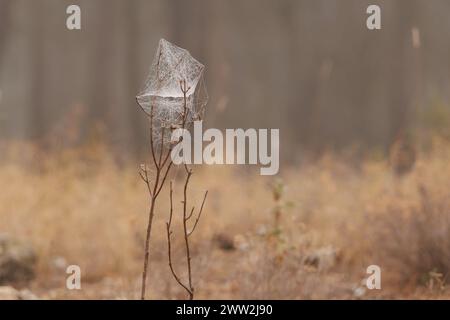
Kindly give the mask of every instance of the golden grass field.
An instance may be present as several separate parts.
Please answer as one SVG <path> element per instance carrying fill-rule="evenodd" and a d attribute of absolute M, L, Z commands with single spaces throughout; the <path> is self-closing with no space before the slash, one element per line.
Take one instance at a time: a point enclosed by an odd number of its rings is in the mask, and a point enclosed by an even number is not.
<path fill-rule="evenodd" d="M 200 224 L 192 237 L 193 280 L 197 299 L 325 299 L 450 298 L 450 289 L 444 285 L 450 273 L 450 142 L 435 138 L 426 152 L 419 153 L 413 171 L 402 177 L 395 177 L 384 157 L 372 156 L 356 161 L 331 153 L 326 153 L 317 160 L 304 163 L 300 166 L 282 166 L 282 173 L 276 178 L 259 176 L 257 168 L 244 168 L 236 166 L 195 166 L 190 197 L 197 204 L 201 202 L 204 190 L 209 189 L 209 194 Z M 28 287 L 40 298 L 73 299 L 139 299 L 148 203 L 146 188 L 138 174 L 139 163 L 116 164 L 107 148 L 97 144 L 67 151 L 47 153 L 17 143 L 4 148 L 0 170 L 0 230 L 31 243 L 38 252 L 37 276 Z M 168 213 L 168 190 L 163 190 L 157 209 L 151 242 L 150 263 L 147 296 L 152 299 L 185 299 L 186 294 L 173 279 L 168 267 L 165 223 Z M 67 263 L 79 265 L 82 271 L 82 290 L 69 291 L 65 287 Z M 382 289 L 368 291 L 364 286 L 367 265 L 378 264 L 382 270 Z M 181 241 L 174 244 L 173 254 L 177 270 L 184 277 L 184 248 Z M 183 182 L 175 180 L 175 193 L 179 194 Z M 273 226 L 277 210 L 279 214 L 279 227 Z M 175 238 L 180 231 L 180 225 L 175 225 Z M 180 211 L 177 199 L 174 215 Z"/>

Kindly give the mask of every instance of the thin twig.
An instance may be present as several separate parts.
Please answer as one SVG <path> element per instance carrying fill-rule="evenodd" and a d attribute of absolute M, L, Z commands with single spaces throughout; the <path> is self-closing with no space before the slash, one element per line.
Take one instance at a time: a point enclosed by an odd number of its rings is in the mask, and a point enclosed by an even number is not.
<path fill-rule="evenodd" d="M 159 168 L 158 164 L 156 160 L 155 152 L 154 148 L 153 129 L 153 123 L 154 111 L 154 107 L 155 106 L 151 107 L 150 116 L 150 146 L 152 158 L 156 168 Z"/>
<path fill-rule="evenodd" d="M 141 178 L 145 183 L 148 189 L 148 191 L 150 195 L 150 197 L 153 197 L 153 194 L 151 190 L 151 184 L 148 175 L 148 171 L 146 167 L 145 169 L 141 169 L 139 173 Z M 142 173 L 143 171 L 145 174 L 145 175 Z"/>
<path fill-rule="evenodd" d="M 203 210 L 204 204 L 206 200 L 208 193 L 208 191 L 206 191 L 202 202 L 201 209 L 200 207 L 199 213 L 192 229 L 188 234 L 189 237 L 194 231 L 199 221 Z"/>
<path fill-rule="evenodd" d="M 194 289 L 192 285 L 192 281 L 191 260 L 190 249 L 188 237 L 187 224 L 187 190 L 190 178 L 192 175 L 192 170 L 189 169 L 187 172 L 186 181 L 185 180 L 184 190 L 183 195 L 184 193 L 183 202 L 183 226 L 184 236 L 186 251 L 187 264 L 188 274 L 188 280 L 190 292 L 190 300 L 194 299 L 193 298 Z"/>
<path fill-rule="evenodd" d="M 170 183 L 170 206 L 169 219 L 167 223 L 166 224 L 167 233 L 168 249 L 168 253 L 169 267 L 173 276 L 180 286 L 182 286 L 188 293 L 190 297 L 193 294 L 189 288 L 184 284 L 182 282 L 176 273 L 173 266 L 171 254 L 171 233 L 172 235 L 171 227 L 173 212 L 173 193 L 172 180 Z"/>
<path fill-rule="evenodd" d="M 161 129 L 161 141 L 160 152 L 158 166 L 161 167 L 161 163 L 163 154 L 164 142 L 164 137 L 165 129 L 163 126 Z"/>
<path fill-rule="evenodd" d="M 161 184 L 156 192 L 156 196 L 158 196 L 165 182 L 169 172 L 173 164 L 173 163 L 174 162 L 170 161 L 166 169 L 166 171 L 163 177 Z"/>
<path fill-rule="evenodd" d="M 186 220 L 189 220 L 192 216 L 195 209 L 195 206 L 193 206 L 190 212 L 190 213 L 186 218 Z"/>

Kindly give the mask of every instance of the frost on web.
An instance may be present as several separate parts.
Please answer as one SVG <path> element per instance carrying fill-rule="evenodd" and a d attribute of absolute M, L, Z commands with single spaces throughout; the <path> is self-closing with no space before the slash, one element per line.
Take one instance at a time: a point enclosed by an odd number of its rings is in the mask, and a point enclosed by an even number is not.
<path fill-rule="evenodd" d="M 208 98 L 203 76 L 205 67 L 190 55 L 188 51 L 177 46 L 163 39 L 161 39 L 148 76 L 143 89 L 136 98 L 138 103 L 147 115 L 153 118 L 152 123 L 153 137 L 157 143 L 161 141 L 162 136 L 161 132 L 164 132 L 164 143 L 168 143 L 172 129 L 182 127 L 184 117 L 185 127 L 189 128 L 193 121 L 202 119 Z M 185 109 L 188 113 L 183 117 Z M 182 89 L 185 82 L 184 93 Z"/>

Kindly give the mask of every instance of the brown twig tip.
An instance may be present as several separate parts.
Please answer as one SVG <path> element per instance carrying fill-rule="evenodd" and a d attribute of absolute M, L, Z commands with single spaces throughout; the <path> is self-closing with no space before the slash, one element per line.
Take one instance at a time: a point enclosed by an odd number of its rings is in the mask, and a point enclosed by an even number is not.
<path fill-rule="evenodd" d="M 192 208 L 189 215 L 186 217 L 186 220 L 189 220 L 192 216 L 195 209 L 195 206 L 193 207 Z"/>
<path fill-rule="evenodd" d="M 140 170 L 139 174 L 141 178 L 144 182 L 148 182 L 148 181 L 144 175 L 145 174 L 141 171 Z"/>
<path fill-rule="evenodd" d="M 208 189 L 205 193 L 200 210 L 199 211 L 197 218 L 192 229 L 188 234 L 189 237 L 194 231 L 200 219 L 206 199 L 208 194 Z M 192 212 L 194 209 L 193 207 Z"/>

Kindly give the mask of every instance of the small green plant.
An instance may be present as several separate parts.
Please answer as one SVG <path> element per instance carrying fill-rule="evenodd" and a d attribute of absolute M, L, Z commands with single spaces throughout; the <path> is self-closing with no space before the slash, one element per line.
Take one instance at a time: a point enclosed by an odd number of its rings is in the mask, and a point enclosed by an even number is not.
<path fill-rule="evenodd" d="M 286 191 L 286 186 L 282 179 L 277 179 L 272 187 L 272 193 L 273 199 L 275 204 L 272 210 L 273 216 L 273 227 L 272 234 L 277 235 L 281 234 L 281 229 L 282 221 L 285 209 L 291 208 L 294 203 L 284 200 L 284 196 Z"/>

